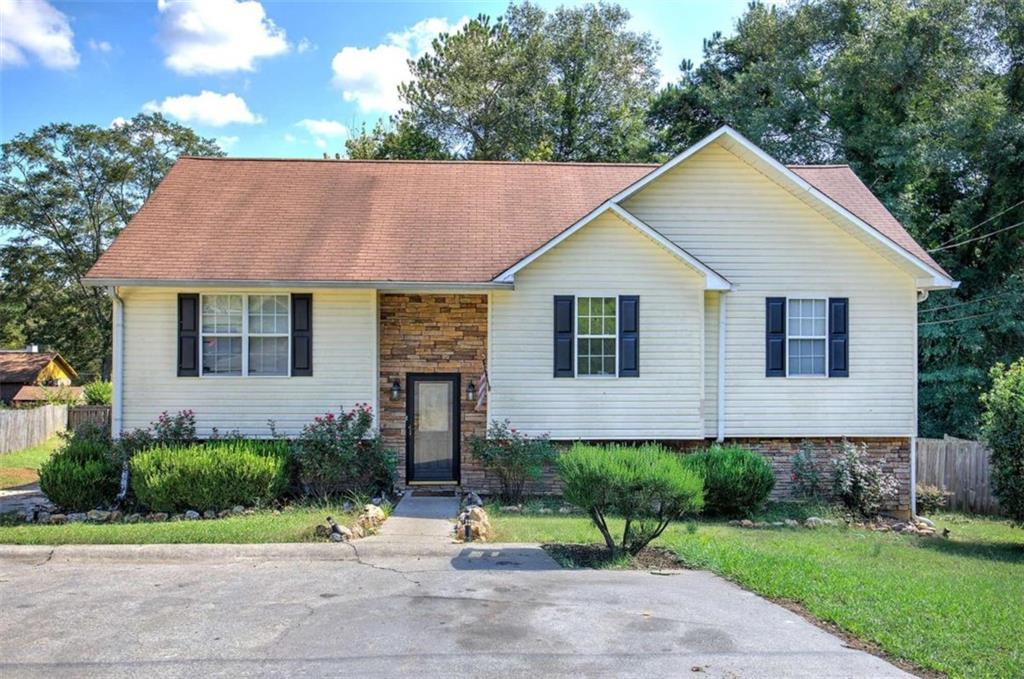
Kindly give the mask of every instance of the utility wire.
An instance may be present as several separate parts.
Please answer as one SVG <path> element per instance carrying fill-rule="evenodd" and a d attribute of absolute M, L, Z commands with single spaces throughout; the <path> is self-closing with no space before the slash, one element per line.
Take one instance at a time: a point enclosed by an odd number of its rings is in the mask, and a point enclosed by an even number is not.
<path fill-rule="evenodd" d="M 939 247 L 928 251 L 929 253 L 933 253 L 952 248 L 987 238 L 989 237 L 1018 227 L 1024 224 L 1024 220 L 989 233 L 955 243 Z"/>
<path fill-rule="evenodd" d="M 944 324 L 953 323 L 961 321 L 991 316 L 998 313 L 1001 313 L 1001 309 L 989 312 L 950 319 L 935 321 L 930 321 L 918 324 L 919 327 L 923 326 Z"/>
<path fill-rule="evenodd" d="M 1014 291 L 1007 290 L 1001 293 L 965 301 L 953 304 L 929 308 L 921 309 L 919 313 L 928 313 L 943 310 L 954 309 L 975 304 L 985 301 L 996 299 L 1014 294 Z"/>
<path fill-rule="evenodd" d="M 1019 206 L 1024 204 L 1024 199 L 1016 203 L 987 218 L 981 222 L 973 226 L 963 233 L 959 234 L 940 244 L 941 247 L 946 245 L 960 237 L 961 237 L 973 232 L 985 224 Z"/>

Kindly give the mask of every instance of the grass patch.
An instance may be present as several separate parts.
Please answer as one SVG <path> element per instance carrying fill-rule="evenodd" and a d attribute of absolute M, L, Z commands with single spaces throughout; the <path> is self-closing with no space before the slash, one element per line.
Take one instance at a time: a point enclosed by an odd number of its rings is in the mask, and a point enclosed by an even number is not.
<path fill-rule="evenodd" d="M 251 514 L 211 520 L 126 524 L 93 524 L 79 523 L 60 525 L 21 525 L 0 527 L 0 544 L 43 545 L 86 544 L 145 544 L 224 543 L 232 544 L 269 543 L 323 542 L 313 534 L 315 525 L 324 523 L 329 514 L 340 524 L 352 525 L 359 511 L 344 512 L 340 506 L 326 505 L 294 505 L 279 511 L 261 510 Z"/>
<path fill-rule="evenodd" d="M 38 481 L 38 470 L 41 465 L 50 458 L 53 453 L 62 443 L 62 439 L 55 434 L 42 444 L 9 453 L 0 454 L 0 489 L 16 488 L 29 485 Z"/>
<path fill-rule="evenodd" d="M 811 530 L 801 529 L 745 530 L 717 522 L 672 525 L 655 544 L 672 549 L 687 565 L 716 572 L 763 596 L 797 603 L 818 618 L 919 667 L 957 677 L 1024 677 L 1024 645 L 1019 641 L 1024 622 L 1024 532 L 1000 520 L 947 514 L 933 517 L 939 530 L 950 528 L 950 539 L 926 538 L 843 528 Z M 490 514 L 498 542 L 523 541 L 566 544 L 599 542 L 601 537 L 585 516 L 503 514 L 499 511 Z M 778 520 L 809 511 L 825 517 L 819 508 L 775 506 L 757 520 Z"/>

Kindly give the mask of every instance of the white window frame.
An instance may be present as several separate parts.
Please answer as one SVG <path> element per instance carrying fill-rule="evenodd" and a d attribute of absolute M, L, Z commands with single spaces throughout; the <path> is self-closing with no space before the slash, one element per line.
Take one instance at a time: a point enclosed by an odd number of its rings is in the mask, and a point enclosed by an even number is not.
<path fill-rule="evenodd" d="M 282 379 L 291 377 L 292 361 L 292 339 L 291 334 L 292 322 L 291 293 L 256 291 L 217 291 L 219 292 L 201 293 L 198 313 L 199 347 L 199 377 L 209 379 Z M 254 333 L 254 337 L 287 337 L 288 342 L 287 357 L 287 373 L 280 375 L 249 375 L 249 300 L 250 296 L 283 296 L 287 297 L 287 333 Z M 208 296 L 242 296 L 242 333 L 204 333 L 202 315 L 204 298 Z M 206 374 L 203 367 L 203 354 L 204 340 L 207 335 L 211 337 L 242 337 L 242 349 L 241 374 Z"/>
<path fill-rule="evenodd" d="M 574 295 L 573 326 L 574 348 L 573 359 L 573 371 L 575 379 L 619 379 L 619 350 L 618 341 L 620 325 L 619 312 L 619 294 L 597 292 Z M 603 335 L 589 335 L 581 336 L 578 331 L 579 301 L 583 298 L 591 299 L 598 298 L 614 298 L 615 324 L 616 331 L 614 336 Z M 614 370 L 612 374 L 591 375 L 587 374 L 581 375 L 578 370 L 579 350 L 579 342 L 580 338 L 591 339 L 613 339 L 615 360 Z"/>
<path fill-rule="evenodd" d="M 785 326 L 785 347 L 786 351 L 785 358 L 786 377 L 796 379 L 827 379 L 829 375 L 829 352 L 828 341 L 830 326 L 829 321 L 828 296 L 817 294 L 809 294 L 800 296 L 786 297 Z M 790 310 L 792 301 L 823 301 L 825 306 L 825 332 L 823 336 L 791 336 L 789 326 Z M 820 374 L 790 374 L 790 360 L 791 356 L 790 345 L 790 339 L 819 340 L 824 340 L 824 372 Z"/>

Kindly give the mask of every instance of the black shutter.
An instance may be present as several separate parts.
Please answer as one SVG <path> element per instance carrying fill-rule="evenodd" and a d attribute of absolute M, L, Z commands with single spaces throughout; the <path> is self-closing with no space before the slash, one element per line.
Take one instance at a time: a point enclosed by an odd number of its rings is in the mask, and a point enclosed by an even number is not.
<path fill-rule="evenodd" d="M 848 357 L 849 347 L 848 327 L 849 323 L 848 312 L 848 298 L 828 298 L 828 337 L 829 377 L 849 377 Z"/>
<path fill-rule="evenodd" d="M 619 377 L 639 377 L 639 296 L 619 296 Z"/>
<path fill-rule="evenodd" d="M 768 297 L 766 301 L 766 377 L 785 377 L 786 373 L 785 365 L 786 355 L 786 299 L 782 297 Z"/>
<path fill-rule="evenodd" d="M 198 355 L 199 351 L 199 335 L 198 331 L 199 311 L 199 294 L 178 294 L 178 331 L 177 354 L 177 375 L 184 377 L 197 377 L 199 373 Z"/>
<path fill-rule="evenodd" d="M 291 373 L 292 377 L 303 376 L 312 376 L 312 306 L 313 296 L 309 293 L 291 295 L 292 315 L 292 368 Z"/>
<path fill-rule="evenodd" d="M 554 296 L 554 377 L 574 377 L 574 296 Z"/>

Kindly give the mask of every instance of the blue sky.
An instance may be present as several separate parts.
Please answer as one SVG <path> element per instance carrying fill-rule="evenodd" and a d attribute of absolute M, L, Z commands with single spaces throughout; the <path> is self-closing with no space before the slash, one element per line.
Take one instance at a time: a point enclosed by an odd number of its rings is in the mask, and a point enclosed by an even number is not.
<path fill-rule="evenodd" d="M 404 60 L 425 50 L 435 34 L 479 13 L 500 16 L 507 2 L 267 2 L 228 0 L 151 0 L 135 2 L 59 2 L 43 0 L 0 0 L 0 137 L 4 140 L 50 122 L 92 123 L 105 126 L 144 110 L 158 110 L 208 136 L 217 138 L 231 156 L 318 157 L 325 151 L 343 152 L 345 135 L 392 113 L 397 105 L 394 88 L 405 72 Z M 673 79 L 683 57 L 700 62 L 702 40 L 718 30 L 729 34 L 748 0 L 680 0 L 676 2 L 620 2 L 633 13 L 633 29 L 650 32 L 661 43 L 663 80 Z M 542 2 L 546 8 L 573 2 Z"/>

